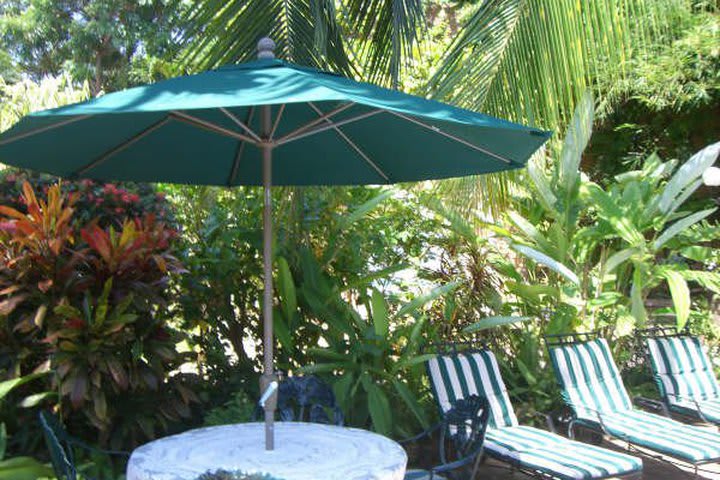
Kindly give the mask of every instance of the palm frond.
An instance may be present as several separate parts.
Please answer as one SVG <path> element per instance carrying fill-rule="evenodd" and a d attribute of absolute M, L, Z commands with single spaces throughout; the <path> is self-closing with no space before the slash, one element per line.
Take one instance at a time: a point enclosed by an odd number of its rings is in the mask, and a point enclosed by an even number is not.
<path fill-rule="evenodd" d="M 190 26 L 185 35 L 187 43 L 181 58 L 190 69 L 206 69 L 229 63 L 251 60 L 255 58 L 257 41 L 266 35 L 274 39 L 277 45 L 276 56 L 300 64 L 333 70 L 348 75 L 354 73 L 345 49 L 333 0 L 262 0 L 244 1 L 204 0 L 199 2 L 190 10 L 187 22 Z"/>
<path fill-rule="evenodd" d="M 357 53 L 362 65 L 363 77 L 368 81 L 381 84 L 389 83 L 396 88 L 405 62 L 413 57 L 413 47 L 417 45 L 425 29 L 425 18 L 422 0 L 348 0 L 342 3 L 347 23 L 346 27 L 352 37 L 359 39 Z"/>
<path fill-rule="evenodd" d="M 562 133 L 569 122 L 576 104 L 587 89 L 598 85 L 596 79 L 603 78 L 603 86 L 625 77 L 629 60 L 651 54 L 652 46 L 675 36 L 681 19 L 692 10 L 692 0 L 596 0 L 588 1 L 566 0 L 485 0 L 469 18 L 428 85 L 426 92 L 436 98 L 478 111 Z M 501 173 L 491 180 L 498 188 L 490 189 L 480 180 L 475 181 L 476 194 L 470 193 L 472 180 L 448 181 L 442 187 L 453 196 L 455 189 L 463 199 L 481 197 L 478 207 L 503 205 L 508 199 L 501 195 L 509 191 L 510 176 Z M 471 205 L 460 201 L 466 211 Z M 601 99 L 604 92 L 596 92 Z"/>

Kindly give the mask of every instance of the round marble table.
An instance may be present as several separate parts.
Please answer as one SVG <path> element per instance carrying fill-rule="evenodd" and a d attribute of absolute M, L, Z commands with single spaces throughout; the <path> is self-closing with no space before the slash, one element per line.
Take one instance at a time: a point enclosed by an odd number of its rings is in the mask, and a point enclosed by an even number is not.
<path fill-rule="evenodd" d="M 136 449 L 132 454 L 127 467 L 127 480 L 195 480 L 200 474 L 219 469 L 249 473 L 265 473 L 281 480 L 403 480 L 408 457 L 402 447 L 390 439 L 364 430 L 317 424 L 293 422 L 277 422 L 275 426 L 275 450 L 269 452 L 264 449 L 264 425 L 260 423 L 237 424 L 197 429 L 151 442 Z"/>

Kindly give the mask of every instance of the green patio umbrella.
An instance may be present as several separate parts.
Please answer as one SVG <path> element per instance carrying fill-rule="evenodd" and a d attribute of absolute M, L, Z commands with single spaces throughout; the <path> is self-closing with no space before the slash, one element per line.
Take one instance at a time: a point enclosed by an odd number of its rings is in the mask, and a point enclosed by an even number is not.
<path fill-rule="evenodd" d="M 263 310 L 264 332 L 264 370 L 261 381 L 261 392 L 272 392 L 268 387 L 276 381 L 273 358 L 271 247 L 271 185 L 337 185 L 382 184 L 474 175 L 520 168 L 549 137 L 551 133 L 317 70 L 295 65 L 273 58 L 274 43 L 266 38 L 258 42 L 258 60 L 113 93 L 80 103 L 30 114 L 0 136 L 0 162 L 69 178 L 231 186 L 264 185 L 264 289 Z M 273 449 L 273 419 L 276 394 L 265 404 L 266 448 Z"/>

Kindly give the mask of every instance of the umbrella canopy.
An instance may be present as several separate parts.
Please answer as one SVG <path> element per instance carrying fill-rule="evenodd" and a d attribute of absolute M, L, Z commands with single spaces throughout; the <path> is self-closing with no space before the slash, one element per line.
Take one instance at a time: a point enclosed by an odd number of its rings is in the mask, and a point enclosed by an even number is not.
<path fill-rule="evenodd" d="M 216 185 L 262 185 L 262 155 L 259 148 L 249 148 L 262 142 L 260 105 L 273 105 L 270 141 L 273 147 L 272 177 L 274 185 L 323 185 L 382 184 L 473 175 L 523 167 L 529 156 L 549 138 L 549 133 L 432 101 L 273 59 L 263 59 L 249 63 L 229 66 L 195 75 L 180 77 L 99 97 L 90 101 L 28 115 L 0 137 L 0 162 L 66 177 Z"/>
<path fill-rule="evenodd" d="M 272 41 L 264 39 L 259 42 L 259 60 L 118 92 L 77 104 L 30 114 L 0 136 L 0 162 L 71 178 L 235 186 L 264 185 L 264 371 L 261 384 L 265 409 L 267 449 L 273 449 L 273 418 L 276 400 L 270 387 L 277 384 L 273 366 L 271 228 L 271 185 L 324 185 L 383 184 L 481 174 L 524 167 L 529 157 L 549 138 L 550 133 L 433 101 L 359 82 L 335 74 L 290 64 L 274 58 Z"/>

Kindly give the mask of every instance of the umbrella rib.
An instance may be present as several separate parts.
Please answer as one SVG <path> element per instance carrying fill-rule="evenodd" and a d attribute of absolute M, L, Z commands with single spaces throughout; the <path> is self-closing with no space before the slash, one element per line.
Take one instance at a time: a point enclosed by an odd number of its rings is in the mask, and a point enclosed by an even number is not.
<path fill-rule="evenodd" d="M 112 148 L 74 172 L 74 176 L 83 176 L 89 171 L 101 164 L 111 157 L 127 148 L 156 130 L 167 124 L 172 119 L 168 116 L 163 117 L 163 118 L 147 127 L 123 142 Z"/>
<path fill-rule="evenodd" d="M 281 105 L 276 118 L 273 126 L 270 133 L 269 138 L 271 140 L 273 139 L 277 129 L 279 125 L 285 108 L 286 108 L 286 104 L 285 103 L 281 104 Z"/>
<path fill-rule="evenodd" d="M 0 141 L 0 145 L 4 145 L 38 134 L 73 123 L 86 119 L 94 115 L 80 115 L 57 123 L 13 136 L 2 141 Z"/>
<path fill-rule="evenodd" d="M 293 139 L 295 136 L 300 134 L 310 128 L 323 122 L 326 118 L 328 119 L 342 112 L 355 105 L 355 102 L 349 102 L 325 114 L 320 118 L 318 118 L 302 126 L 280 138 L 277 142 L 279 144 L 285 143 L 286 140 Z"/>
<path fill-rule="evenodd" d="M 344 125 L 368 118 L 370 117 L 387 111 L 386 110 L 380 109 L 375 109 L 359 115 L 336 122 L 333 122 L 329 125 L 324 125 L 302 133 L 293 136 L 289 135 L 282 137 L 275 142 L 276 146 L 282 145 L 309 136 Z M 325 114 L 324 118 L 317 119 L 320 121 L 324 121 L 327 117 Z"/>
<path fill-rule="evenodd" d="M 241 121 L 233 114 L 224 107 L 220 107 L 219 110 L 223 113 L 239 126 L 254 139 L 256 143 L 262 142 L 260 138 L 246 123 Z"/>
<path fill-rule="evenodd" d="M 238 141 L 238 146 L 231 170 L 228 180 L 227 185 L 231 187 L 235 180 L 241 159 L 245 150 L 246 142 Z M 248 110 L 247 118 L 245 123 L 250 124 L 253 116 L 255 107 L 253 106 Z"/>
<path fill-rule="evenodd" d="M 338 127 L 331 120 L 326 118 L 325 121 L 332 125 L 333 129 L 349 146 L 355 150 L 357 154 L 361 156 L 365 162 L 369 164 L 386 182 L 390 182 L 388 175 L 374 162 Z M 308 102 L 308 104 L 319 116 L 323 116 L 323 112 L 312 102 Z"/>
<path fill-rule="evenodd" d="M 198 128 L 202 128 L 231 138 L 248 142 L 255 145 L 258 143 L 252 138 L 235 131 L 223 127 L 180 111 L 175 110 L 170 113 L 171 117 L 177 120 Z"/>
<path fill-rule="evenodd" d="M 461 138 L 443 131 L 436 127 L 423 122 L 402 113 L 390 110 L 386 110 L 386 112 L 422 127 L 440 135 L 455 141 L 475 150 L 485 154 L 493 158 L 501 161 L 507 164 L 518 164 L 518 162 L 510 159 L 467 141 Z"/>

